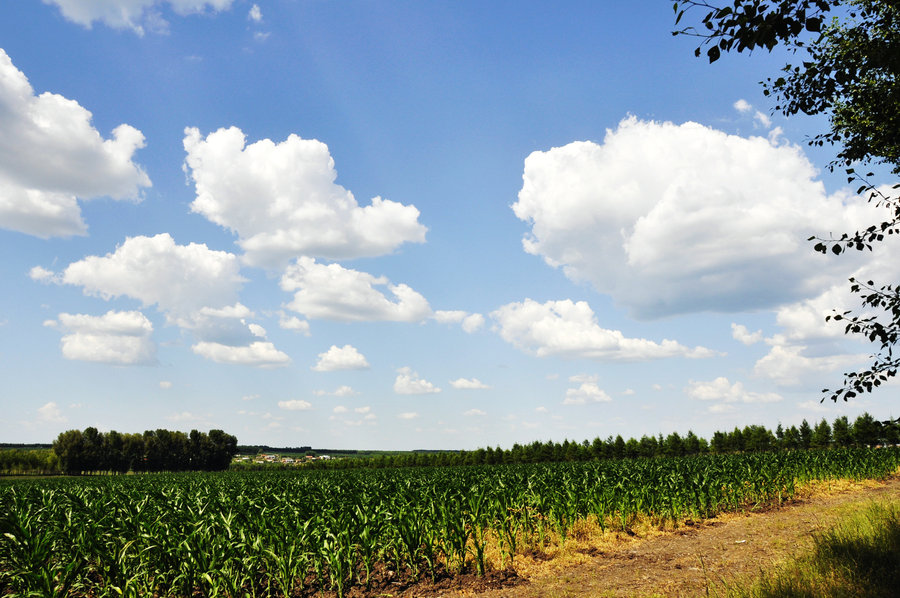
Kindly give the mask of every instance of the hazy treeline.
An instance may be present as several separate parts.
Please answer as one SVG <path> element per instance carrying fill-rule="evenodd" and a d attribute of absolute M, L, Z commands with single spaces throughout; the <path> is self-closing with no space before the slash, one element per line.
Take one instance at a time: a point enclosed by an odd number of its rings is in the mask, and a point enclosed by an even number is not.
<path fill-rule="evenodd" d="M 316 468 L 329 469 L 361 467 L 372 468 L 393 467 L 530 463 L 666 456 L 685 456 L 708 453 L 760 452 L 764 451 L 838 447 L 871 446 L 882 444 L 900 444 L 900 427 L 896 421 L 884 422 L 876 420 L 868 413 L 864 413 L 851 423 L 846 416 L 839 417 L 830 424 L 824 418 L 814 426 L 803 420 L 800 426 L 783 427 L 779 424 L 774 432 L 761 425 L 752 425 L 726 432 L 716 432 L 709 441 L 689 431 L 684 437 L 675 431 L 667 436 L 645 436 L 626 440 L 619 436 L 580 442 L 566 440 L 562 443 L 537 441 L 525 445 L 515 444 L 509 449 L 487 447 L 471 451 L 432 453 L 411 453 L 315 462 L 308 465 Z"/>
<path fill-rule="evenodd" d="M 58 461 L 55 453 L 50 448 L 14 448 L 0 447 L 0 473 L 11 474 L 51 474 L 59 472 Z"/>
<path fill-rule="evenodd" d="M 58 459 L 60 470 L 65 473 L 100 472 L 201 471 L 226 470 L 237 451 L 237 438 L 220 430 L 215 429 L 205 433 L 193 430 L 189 433 L 160 429 L 131 434 L 112 431 L 104 433 L 90 426 L 83 431 L 71 430 L 61 433 L 53 443 L 52 450 Z"/>

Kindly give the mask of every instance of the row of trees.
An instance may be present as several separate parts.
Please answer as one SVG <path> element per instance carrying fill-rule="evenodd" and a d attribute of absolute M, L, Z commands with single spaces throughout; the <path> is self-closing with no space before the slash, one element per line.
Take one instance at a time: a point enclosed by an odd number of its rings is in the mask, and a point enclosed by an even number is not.
<path fill-rule="evenodd" d="M 160 429 L 131 434 L 112 431 L 104 433 L 90 426 L 83 431 L 71 430 L 61 433 L 54 442 L 52 449 L 58 460 L 60 470 L 68 474 L 79 474 L 85 472 L 112 472 L 187 471 L 194 470 L 211 471 L 227 469 L 237 450 L 237 438 L 220 430 L 215 429 L 205 433 L 193 430 L 189 433 Z"/>
<path fill-rule="evenodd" d="M 56 456 L 51 450 L 44 448 L 6 448 L 0 447 L 0 473 L 7 474 L 50 474 L 58 472 L 58 460 Z"/>
<path fill-rule="evenodd" d="M 864 412 L 852 424 L 846 416 L 837 417 L 831 425 L 824 418 L 814 426 L 804 419 L 800 425 L 785 428 L 779 424 L 774 432 L 761 425 L 746 426 L 727 432 L 715 432 L 709 442 L 690 431 L 684 436 L 674 432 L 666 436 L 645 436 L 625 440 L 621 435 L 604 440 L 598 437 L 591 441 L 577 442 L 566 440 L 562 443 L 537 441 L 524 445 L 516 444 L 509 449 L 487 447 L 471 451 L 432 453 L 404 453 L 363 458 L 315 461 L 313 467 L 328 468 L 431 466 L 530 463 L 668 456 L 687 456 L 708 453 L 753 452 L 781 450 L 822 449 L 832 447 L 870 446 L 900 444 L 900 426 L 897 421 L 881 422 Z"/>

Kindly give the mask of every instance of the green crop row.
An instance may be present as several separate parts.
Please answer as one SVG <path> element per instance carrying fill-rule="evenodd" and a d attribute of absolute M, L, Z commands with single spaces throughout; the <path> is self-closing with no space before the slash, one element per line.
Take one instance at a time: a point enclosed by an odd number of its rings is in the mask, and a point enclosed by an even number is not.
<path fill-rule="evenodd" d="M 555 464 L 390 470 L 195 473 L 0 482 L 0 596 L 304 596 L 327 590 L 341 596 L 352 586 L 368 586 L 377 571 L 406 579 L 468 569 L 484 574 L 487 551 L 492 550 L 509 563 L 524 545 L 551 535 L 564 541 L 577 520 L 592 517 L 602 526 L 624 526 L 641 513 L 661 521 L 703 517 L 793 496 L 797 483 L 816 479 L 882 477 L 900 466 L 900 451 L 893 449 L 836 450 Z"/>

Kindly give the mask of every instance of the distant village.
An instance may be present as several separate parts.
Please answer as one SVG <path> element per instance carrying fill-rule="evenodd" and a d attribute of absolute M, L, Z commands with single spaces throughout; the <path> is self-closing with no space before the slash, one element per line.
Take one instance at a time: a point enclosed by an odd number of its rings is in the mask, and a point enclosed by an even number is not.
<path fill-rule="evenodd" d="M 278 454 L 270 453 L 261 453 L 254 456 L 238 454 L 234 456 L 234 461 L 239 463 L 261 465 L 269 464 L 300 465 L 319 460 L 329 460 L 333 458 L 329 455 L 319 455 L 291 456 L 282 456 Z"/>

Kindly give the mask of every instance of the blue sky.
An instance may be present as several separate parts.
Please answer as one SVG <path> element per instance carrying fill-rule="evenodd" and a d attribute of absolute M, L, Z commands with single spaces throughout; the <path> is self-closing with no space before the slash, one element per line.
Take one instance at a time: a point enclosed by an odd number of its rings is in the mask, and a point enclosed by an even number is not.
<path fill-rule="evenodd" d="M 826 167 L 831 153 L 804 145 L 824 121 L 773 115 L 758 83 L 785 63 L 784 55 L 729 56 L 712 65 L 693 57 L 694 40 L 670 35 L 674 17 L 668 3 L 395 2 L 260 0 L 27 0 L 4 4 L 0 21 L 0 338 L 0 438 L 8 442 L 47 442 L 66 429 L 226 429 L 245 443 L 382 449 L 506 447 L 518 442 L 712 431 L 750 424 L 787 425 L 867 411 L 881 418 L 894 414 L 896 385 L 845 405 L 819 404 L 821 387 L 839 385 L 843 371 L 864 365 L 869 348 L 823 322 L 830 309 L 854 306 L 844 283 L 850 275 L 897 280 L 890 245 L 864 256 L 825 257 L 813 252 L 807 236 L 849 230 L 881 219 Z"/>

